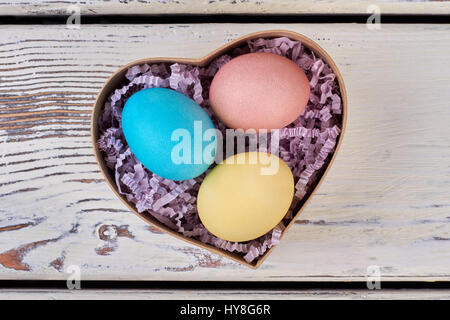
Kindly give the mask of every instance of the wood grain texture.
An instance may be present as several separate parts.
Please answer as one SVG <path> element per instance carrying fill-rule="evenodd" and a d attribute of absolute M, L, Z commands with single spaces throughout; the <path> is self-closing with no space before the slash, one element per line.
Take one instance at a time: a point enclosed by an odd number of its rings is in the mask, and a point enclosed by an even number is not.
<path fill-rule="evenodd" d="M 336 0 L 181 0 L 141 0 L 137 1 L 109 0 L 90 0 L 86 1 L 70 0 L 59 1 L 51 0 L 26 0 L 22 1 L 0 0 L 0 15 L 68 15 L 67 11 L 70 5 L 78 5 L 83 15 L 124 14 L 233 14 L 241 13 L 257 14 L 334 14 L 338 13 L 345 14 L 366 14 L 369 6 L 376 5 L 380 8 L 382 14 L 441 14 L 450 13 L 450 4 L 445 1 L 418 0 L 414 1 L 404 0 L 352 0 L 348 1 Z"/>
<path fill-rule="evenodd" d="M 0 26 L 0 279 L 67 279 L 65 271 L 69 265 L 80 265 L 82 279 L 177 280 L 318 281 L 365 280 L 368 265 L 381 267 L 382 280 L 450 280 L 450 134 L 449 89 L 450 79 L 450 25 L 383 25 L 381 30 L 369 30 L 363 25 L 350 24 L 320 25 L 221 24 L 217 25 L 94 25 L 83 25 L 80 30 L 70 30 L 62 26 Z M 349 115 L 342 147 L 327 178 L 301 216 L 259 270 L 251 270 L 155 231 L 127 210 L 106 185 L 96 165 L 90 142 L 89 123 L 91 107 L 97 92 L 110 74 L 122 65 L 136 59 L 155 56 L 200 57 L 226 42 L 247 33 L 282 27 L 307 35 L 320 44 L 332 56 L 342 73 L 349 95 Z"/>
<path fill-rule="evenodd" d="M 270 300 L 394 300 L 401 299 L 416 300 L 431 299 L 435 300 L 439 299 L 446 300 L 450 300 L 450 290 L 442 289 L 436 290 L 414 289 L 402 289 L 394 290 L 390 289 L 374 290 L 272 290 L 171 290 L 152 289 L 128 290 L 123 289 L 117 290 L 89 290 L 37 289 L 3 289 L 0 293 L 0 300 L 13 300 L 17 299 L 24 300 L 97 300 L 196 300 L 257 300 L 261 299 Z"/>

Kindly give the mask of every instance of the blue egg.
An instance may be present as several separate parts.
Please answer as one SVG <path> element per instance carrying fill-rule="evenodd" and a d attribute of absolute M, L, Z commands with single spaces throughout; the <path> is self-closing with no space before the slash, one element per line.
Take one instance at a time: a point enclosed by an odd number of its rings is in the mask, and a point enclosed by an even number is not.
<path fill-rule="evenodd" d="M 185 180 L 199 176 L 213 163 L 217 147 L 217 140 L 215 128 L 207 113 L 196 103 L 186 96 L 173 90 L 164 88 L 149 88 L 138 91 L 129 98 L 125 104 L 122 114 L 122 127 L 125 138 L 131 150 L 139 161 L 148 169 L 161 177 L 173 180 Z"/>

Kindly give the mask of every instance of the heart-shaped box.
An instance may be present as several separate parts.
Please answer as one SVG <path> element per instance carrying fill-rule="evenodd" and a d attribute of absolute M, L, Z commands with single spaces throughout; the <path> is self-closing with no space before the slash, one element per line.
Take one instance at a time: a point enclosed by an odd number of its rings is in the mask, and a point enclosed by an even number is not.
<path fill-rule="evenodd" d="M 310 191 L 299 203 L 297 212 L 286 226 L 282 233 L 282 236 L 289 228 L 299 216 L 312 196 L 321 184 L 333 163 L 341 144 L 346 125 L 347 113 L 347 95 L 342 77 L 336 65 L 329 55 L 317 43 L 303 35 L 291 31 L 281 30 L 268 30 L 249 34 L 228 43 L 199 59 L 177 58 L 147 58 L 132 62 L 122 67 L 112 75 L 106 82 L 100 91 L 94 104 L 91 121 L 91 132 L 94 151 L 97 162 L 107 182 L 113 191 L 125 204 L 128 208 L 145 221 L 160 230 L 177 238 L 230 259 L 254 269 L 258 268 L 276 246 L 269 249 L 255 261 L 249 263 L 240 255 L 226 251 L 192 238 L 188 238 L 164 225 L 150 214 L 146 212 L 139 213 L 133 204 L 129 203 L 125 197 L 119 193 L 113 176 L 113 172 L 107 167 L 97 143 L 99 138 L 98 119 L 108 97 L 125 79 L 125 75 L 128 69 L 136 65 L 163 63 L 177 63 L 197 66 L 202 67 L 206 66 L 216 58 L 245 43 L 249 40 L 261 38 L 267 39 L 281 37 L 286 37 L 295 41 L 301 41 L 304 46 L 309 49 L 318 57 L 328 64 L 335 75 L 338 82 L 341 96 L 342 106 L 342 117 L 341 132 L 337 141 L 335 150 L 325 169 L 315 185 Z"/>

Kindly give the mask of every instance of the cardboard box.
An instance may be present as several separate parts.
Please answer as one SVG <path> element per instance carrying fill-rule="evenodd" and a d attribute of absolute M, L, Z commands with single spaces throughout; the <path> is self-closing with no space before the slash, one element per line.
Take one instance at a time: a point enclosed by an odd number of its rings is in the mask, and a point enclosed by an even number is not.
<path fill-rule="evenodd" d="M 145 221 L 160 230 L 182 240 L 233 260 L 239 263 L 255 269 L 259 267 L 276 246 L 268 250 L 260 257 L 251 263 L 246 262 L 241 255 L 223 250 L 208 244 L 203 243 L 198 240 L 186 237 L 164 225 L 147 212 L 138 213 L 135 207 L 127 201 L 125 197 L 118 192 L 112 172 L 106 165 L 101 152 L 97 146 L 97 142 L 99 138 L 99 133 L 97 124 L 99 116 L 109 95 L 124 82 L 127 70 L 134 65 L 162 63 L 175 63 L 205 66 L 218 57 L 250 40 L 260 38 L 266 38 L 287 37 L 296 41 L 301 41 L 304 46 L 308 48 L 329 65 L 332 69 L 337 78 L 340 89 L 342 104 L 342 130 L 338 138 L 335 150 L 331 159 L 316 185 L 305 198 L 300 201 L 298 210 L 283 232 L 283 236 L 298 217 L 322 182 L 333 163 L 340 147 L 345 129 L 347 116 L 347 97 L 343 79 L 336 65 L 329 55 L 317 44 L 312 40 L 300 34 L 294 32 L 282 30 L 268 30 L 254 33 L 244 36 L 224 45 L 203 57 L 199 59 L 179 58 L 148 58 L 132 62 L 124 66 L 114 73 L 106 82 L 99 93 L 93 107 L 91 122 L 91 132 L 94 151 L 97 162 L 107 182 L 115 194 L 126 204 L 128 208 Z"/>

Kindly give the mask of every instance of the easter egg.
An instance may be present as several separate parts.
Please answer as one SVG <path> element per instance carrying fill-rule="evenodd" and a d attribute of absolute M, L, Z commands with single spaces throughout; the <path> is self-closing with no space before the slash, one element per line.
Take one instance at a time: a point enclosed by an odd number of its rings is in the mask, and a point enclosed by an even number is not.
<path fill-rule="evenodd" d="M 293 199 L 294 191 L 294 180 L 290 168 L 283 160 L 276 156 L 265 152 L 248 152 L 231 156 L 211 170 L 201 184 L 197 199 L 197 208 L 200 219 L 205 228 L 214 235 L 225 240 L 239 242 L 251 240 L 260 237 L 275 227 L 287 213 Z"/>
<path fill-rule="evenodd" d="M 211 106 L 218 117 L 228 126 L 235 129 L 252 130 L 257 131 L 279 129 L 291 123 L 301 115 L 307 105 L 310 94 L 309 82 L 304 72 L 296 63 L 289 59 L 272 53 L 257 52 L 241 55 L 229 61 L 216 73 L 211 84 L 209 95 Z"/>
<path fill-rule="evenodd" d="M 196 103 L 186 96 L 176 91 L 164 88 L 147 88 L 134 93 L 126 102 L 122 114 L 121 123 L 125 139 L 136 158 L 148 169 L 161 177 L 173 180 L 184 180 L 196 177 L 203 173 L 214 161 L 217 145 L 215 128 L 207 113 Z"/>

